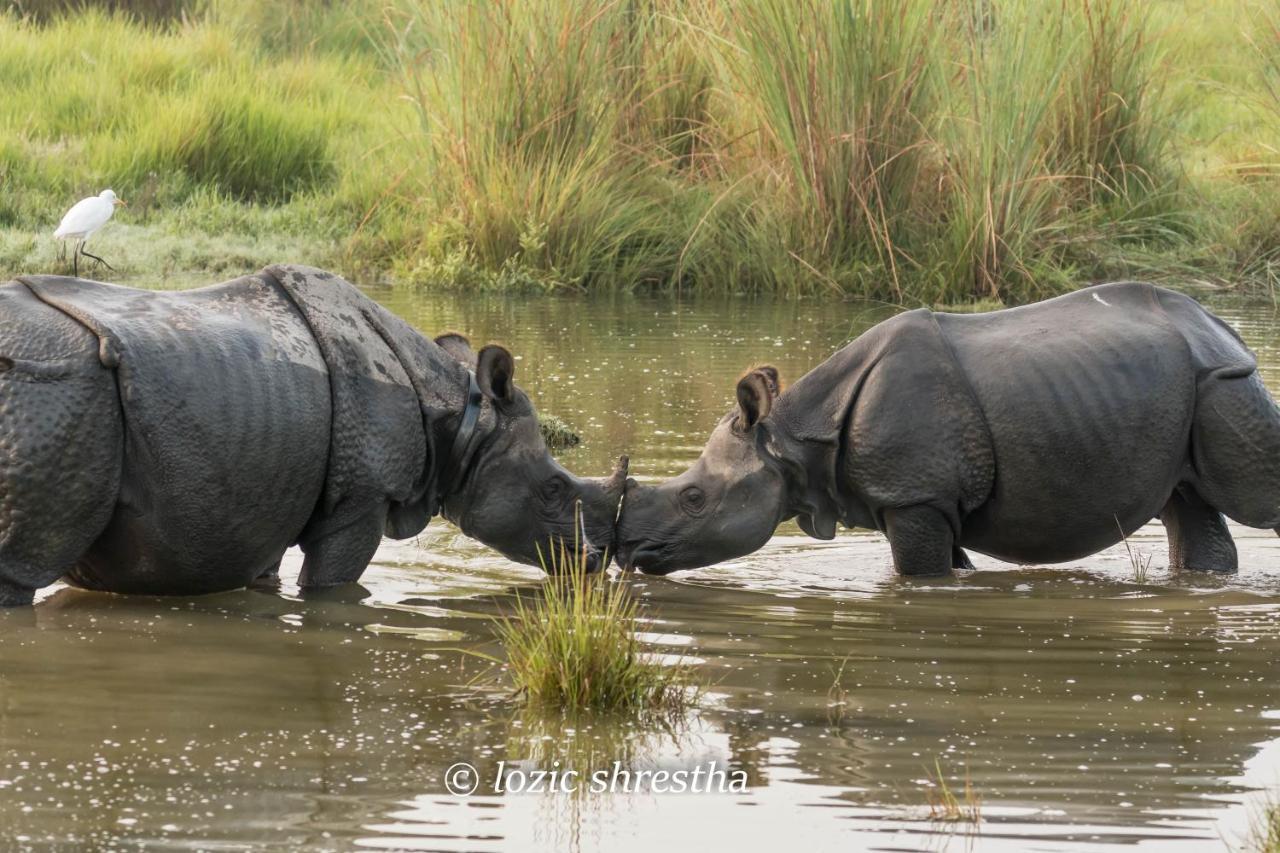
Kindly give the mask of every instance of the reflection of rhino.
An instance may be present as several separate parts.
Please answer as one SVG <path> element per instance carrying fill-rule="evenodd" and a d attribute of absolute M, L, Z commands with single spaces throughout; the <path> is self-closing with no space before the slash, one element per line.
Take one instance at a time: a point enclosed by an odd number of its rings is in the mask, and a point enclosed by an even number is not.
<path fill-rule="evenodd" d="M 531 402 L 513 383 L 513 357 L 497 345 L 472 353 L 465 339 L 451 334 L 431 342 L 337 276 L 307 267 L 272 267 L 256 275 L 190 292 L 161 294 L 60 277 L 29 277 L 0 286 L 0 604 L 20 604 L 63 574 L 78 585 L 124 592 L 191 594 L 234 588 L 274 572 L 285 549 L 298 542 L 307 556 L 300 580 L 308 587 L 354 582 L 362 573 L 383 536 L 415 536 L 438 511 L 513 559 L 535 562 L 535 544 L 551 537 L 572 538 L 576 502 L 581 499 L 587 541 L 609 543 L 622 477 L 600 484 L 575 478 L 548 456 Z M 589 544 L 590 559 L 599 562 L 598 547 Z"/>
<path fill-rule="evenodd" d="M 838 523 L 885 532 L 899 572 L 941 575 L 968 563 L 963 547 L 1016 563 L 1059 563 L 1107 548 L 1158 515 L 1169 533 L 1170 563 L 1177 568 L 1234 572 L 1238 558 L 1222 514 L 1250 527 L 1280 527 L 1280 413 L 1257 374 L 1255 358 L 1231 328 L 1186 296 L 1145 284 L 1120 283 L 1094 287 L 1038 304 L 969 316 L 914 310 L 880 323 L 780 393 L 778 372 L 769 366 L 749 372 L 737 385 L 738 409 L 722 418 L 696 464 L 666 484 L 629 488 L 617 533 L 620 562 L 655 574 L 702 566 L 748 553 L 765 544 L 779 523 L 794 516 L 809 535 L 830 540 Z"/>

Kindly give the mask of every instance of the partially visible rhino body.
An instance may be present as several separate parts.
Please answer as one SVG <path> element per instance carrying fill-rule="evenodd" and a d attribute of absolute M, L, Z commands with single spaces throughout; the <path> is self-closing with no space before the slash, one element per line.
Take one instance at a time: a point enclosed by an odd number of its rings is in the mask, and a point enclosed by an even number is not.
<path fill-rule="evenodd" d="M 459 335 L 429 341 L 336 275 L 304 267 L 270 267 L 262 273 L 190 292 L 150 292 L 61 277 L 35 276 L 0 285 L 0 604 L 29 603 L 35 590 L 64 576 L 79 586 L 122 592 L 188 595 L 235 588 L 275 573 L 285 549 L 299 543 L 306 554 L 301 583 L 325 587 L 359 579 L 384 533 L 397 539 L 415 535 L 441 510 L 466 531 L 520 561 L 536 561 L 535 542 L 572 537 L 579 500 L 588 540 L 609 544 L 622 477 L 606 485 L 575 478 L 548 457 L 529 399 L 511 382 L 515 363 L 502 347 L 485 347 L 477 357 Z"/>
<path fill-rule="evenodd" d="M 963 547 L 1016 563 L 1051 563 L 1092 555 L 1159 515 L 1168 531 L 1172 567 L 1234 572 L 1238 558 L 1222 514 L 1254 528 L 1280 526 L 1280 413 L 1257 373 L 1255 358 L 1232 329 L 1187 296 L 1146 284 L 1120 283 L 1099 286 L 1026 307 L 972 315 L 910 311 L 875 326 L 780 394 L 775 369 L 751 370 L 738 384 L 739 409 L 722 419 L 698 462 L 682 475 L 656 487 L 629 485 L 618 529 L 619 562 L 657 573 L 710 564 L 752 551 L 767 540 L 778 523 L 793 516 L 812 537 L 831 538 L 838 523 L 885 532 L 896 565 L 905 574 L 937 574 L 968 563 Z"/>

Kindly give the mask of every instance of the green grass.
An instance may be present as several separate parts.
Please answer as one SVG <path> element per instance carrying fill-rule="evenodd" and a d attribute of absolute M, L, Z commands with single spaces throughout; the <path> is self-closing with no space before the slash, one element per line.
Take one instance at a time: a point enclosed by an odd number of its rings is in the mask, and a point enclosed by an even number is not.
<path fill-rule="evenodd" d="M 1129 539 L 1125 534 L 1117 519 L 1117 525 L 1120 531 L 1127 558 L 1129 562 L 1132 574 L 1132 578 L 1135 583 L 1142 584 L 1147 583 L 1153 556 L 1136 550 L 1131 545 Z"/>
<path fill-rule="evenodd" d="M 661 719 L 681 718 L 696 695 L 689 668 L 681 664 L 663 666 L 646 658 L 635 632 L 640 609 L 625 580 L 612 580 L 604 573 L 588 576 L 580 549 L 561 543 L 549 547 L 542 563 L 549 576 L 537 598 L 516 597 L 513 612 L 497 621 L 497 633 L 505 652 L 508 672 L 518 691 L 532 707 L 569 712 L 618 712 L 651 714 Z"/>
<path fill-rule="evenodd" d="M 41 22 L 0 14 L 0 214 L 0 265 L 15 272 L 49 269 L 55 250 L 48 239 L 62 212 L 76 200 L 110 186 L 130 203 L 102 233 L 98 245 L 122 274 L 161 277 L 170 272 L 240 272 L 273 259 L 334 260 L 380 190 L 382 177 L 366 165 L 368 146 L 389 125 L 377 106 L 393 97 L 377 79 L 375 61 L 357 56 L 268 53 L 233 28 L 211 18 L 147 26 L 127 16 L 90 10 Z"/>
<path fill-rule="evenodd" d="M 931 785 L 925 790 L 930 813 L 930 819 L 937 822 L 963 823 L 976 828 L 982 822 L 981 807 L 981 800 L 973 788 L 971 779 L 966 769 L 962 787 L 958 792 L 947 779 L 941 768 L 941 761 L 935 758 L 933 772 L 925 771 Z"/>
<path fill-rule="evenodd" d="M 539 413 L 539 426 L 543 437 L 549 449 L 554 453 L 577 446 L 581 441 L 581 437 L 567 422 L 555 415 L 547 413 Z"/>
<path fill-rule="evenodd" d="M 1026 301 L 1102 278 L 1197 279 L 1270 293 L 1280 280 L 1280 7 L 1278 0 L 1087 0 L 1063 5 L 1017 0 L 750 0 L 724 5 L 705 0 L 497 0 L 491 3 L 398 0 L 319 3 L 302 0 L 10 0 L 0 11 L 0 262 L 6 272 L 54 269 L 49 234 L 68 205 L 109 185 L 131 203 L 95 241 L 124 278 L 225 274 L 280 260 L 306 261 L 422 287 L 463 289 L 640 290 L 871 297 L 903 304 Z"/>
<path fill-rule="evenodd" d="M 1239 849 L 1248 853 L 1280 853 L 1280 803 L 1270 796 L 1265 802 L 1250 811 L 1250 825 L 1247 835 Z"/>
<path fill-rule="evenodd" d="M 933 151 L 929 136 L 939 107 L 938 55 L 943 31 L 933 1 L 913 0 L 893 4 L 818 0 L 746 0 L 731 6 L 723 29 L 733 40 L 721 54 L 723 76 L 744 115 L 737 117 L 756 133 L 745 176 L 773 206 L 770 227 L 781 227 L 786 250 L 814 269 L 866 266 L 886 274 L 890 293 L 900 300 L 904 243 L 920 225 L 924 174 L 930 174 Z"/>

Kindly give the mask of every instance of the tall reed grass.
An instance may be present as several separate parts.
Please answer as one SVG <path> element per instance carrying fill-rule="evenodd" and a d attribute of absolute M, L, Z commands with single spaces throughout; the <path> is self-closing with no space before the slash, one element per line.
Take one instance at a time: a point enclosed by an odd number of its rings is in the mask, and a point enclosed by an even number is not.
<path fill-rule="evenodd" d="M 1280 802 L 1277 802 L 1275 795 L 1269 793 L 1263 801 L 1250 809 L 1248 831 L 1236 849 L 1249 853 L 1280 853 Z"/>
<path fill-rule="evenodd" d="M 1173 198 L 1181 181 L 1163 111 L 1160 57 L 1143 10 L 1112 0 L 1057 5 L 1018 0 L 947 5 L 936 0 L 749 0 L 726 6 L 702 0 L 604 0 L 596 4 L 509 0 L 490 4 L 415 4 L 398 31 L 419 34 L 394 46 L 404 85 L 421 116 L 422 179 L 409 203 L 429 223 L 408 253 L 419 260 L 410 275 L 431 283 L 462 280 L 476 286 L 531 282 L 588 289 L 681 289 L 872 295 L 900 302 L 992 298 L 1027 299 L 1069 286 L 1082 254 L 1066 250 L 1079 238 L 1134 230 L 1123 225 L 1164 214 L 1151 200 Z M 1172 228 L 1142 230 L 1146 242 L 1179 238 Z"/>
<path fill-rule="evenodd" d="M 893 296 L 901 298 L 899 267 L 903 260 L 903 245 L 928 217 L 922 216 L 925 176 L 936 171 L 936 153 L 930 137 L 939 105 L 938 55 L 942 33 L 935 3 L 910 0 L 891 4 L 865 0 L 745 0 L 727 7 L 719 56 L 724 77 L 742 114 L 735 118 L 755 135 L 746 166 L 757 180 L 761 197 L 771 199 L 785 228 L 786 250 L 815 265 L 872 264 L 888 277 Z"/>
<path fill-rule="evenodd" d="M 77 198 L 110 184 L 135 203 L 124 220 L 147 226 L 173 219 L 230 222 L 254 218 L 213 208 L 283 209 L 295 228 L 338 241 L 349 265 L 389 267 L 400 281 L 440 287 L 858 295 L 905 303 L 1032 299 L 1100 277 L 1129 274 L 1267 278 L 1280 202 L 1273 169 L 1280 86 L 1274 21 L 1243 12 L 1276 0 L 1239 0 L 1230 25 L 1219 7 L 1199 9 L 1196 27 L 1175 27 L 1168 8 L 1154 0 L 1041 3 L 1034 0 L 748 0 L 726 5 L 708 0 L 360 0 L 344 4 L 283 0 L 9 0 L 0 27 L 0 227 L 31 235 Z M 1235 62 L 1205 59 L 1229 51 Z"/>
<path fill-rule="evenodd" d="M 1045 261 L 1063 184 L 1061 174 L 1054 170 L 1048 141 L 1053 108 L 1060 95 L 1068 56 L 1078 45 L 1063 37 L 1063 19 L 1055 8 L 1035 5 L 995 7 L 979 0 L 962 17 L 956 89 L 959 93 L 943 131 L 948 168 L 943 186 L 947 208 L 942 236 L 934 245 L 938 279 L 938 299 L 1003 298 L 1010 291 L 1032 296 L 1054 280 Z M 1001 14 L 993 23 L 993 8 Z"/>

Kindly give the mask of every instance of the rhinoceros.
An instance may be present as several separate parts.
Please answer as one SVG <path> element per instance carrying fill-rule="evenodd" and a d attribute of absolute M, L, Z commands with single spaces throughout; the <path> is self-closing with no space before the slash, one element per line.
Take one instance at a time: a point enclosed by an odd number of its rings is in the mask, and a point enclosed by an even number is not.
<path fill-rule="evenodd" d="M 782 521 L 794 518 L 809 536 L 830 540 L 838 525 L 879 530 L 887 536 L 896 570 L 907 575 L 939 575 L 970 564 L 965 548 L 1013 563 L 1038 564 L 1076 560 L 1112 545 L 1158 515 L 1167 530 L 1171 567 L 1231 573 L 1237 569 L 1237 552 L 1222 516 L 1264 530 L 1280 526 L 1280 412 L 1257 373 L 1255 357 L 1232 328 L 1188 296 L 1144 283 L 1124 282 L 1095 286 L 1036 304 L 975 315 L 906 311 L 871 328 L 784 391 L 773 367 L 752 369 L 737 382 L 737 407 L 719 421 L 699 459 L 684 473 L 656 487 L 628 482 L 616 534 L 619 564 L 657 574 L 703 566 L 749 553 L 764 544 Z"/>
<path fill-rule="evenodd" d="M 512 559 L 532 563 L 548 540 L 571 542 L 580 527 L 589 568 L 598 568 L 609 544 L 625 479 L 625 460 L 606 483 L 576 478 L 549 457 L 533 405 L 513 381 L 515 362 L 507 349 L 490 344 L 474 354 L 465 338 L 451 333 L 431 341 L 334 274 L 301 266 L 273 266 L 251 276 L 187 292 L 151 292 L 65 277 L 27 276 L 0 286 L 0 606 L 30 603 L 35 590 L 60 578 L 82 587 L 126 593 L 195 594 L 238 588 L 275 574 L 285 549 L 297 543 L 306 555 L 299 582 L 306 588 L 355 582 L 366 568 L 383 535 L 399 539 L 416 535 L 437 513 Z"/>

